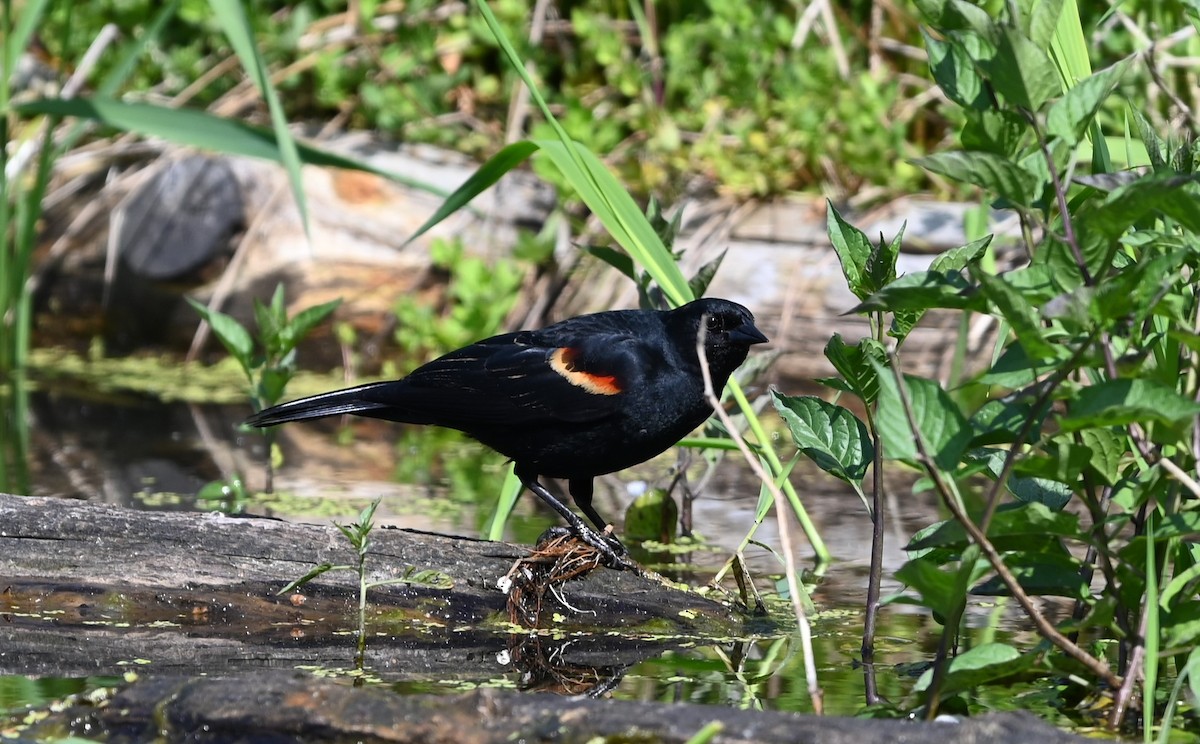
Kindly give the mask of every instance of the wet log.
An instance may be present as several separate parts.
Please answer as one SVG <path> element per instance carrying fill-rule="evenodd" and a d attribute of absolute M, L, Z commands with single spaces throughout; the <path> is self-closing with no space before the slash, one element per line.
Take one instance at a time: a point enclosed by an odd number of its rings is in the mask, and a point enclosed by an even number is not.
<path fill-rule="evenodd" d="M 173 674 L 235 674 L 265 668 L 308 666 L 348 668 L 356 663 L 359 579 L 352 571 L 328 571 L 297 591 L 281 596 L 278 591 L 320 563 L 355 564 L 353 548 L 335 527 L 212 514 L 135 511 L 77 501 L 0 495 L 0 668 L 0 674 L 71 676 L 121 673 L 134 664 Z M 375 529 L 366 563 L 368 581 L 408 579 L 369 590 L 364 618 L 367 649 L 361 665 L 382 678 L 412 680 L 484 679 L 510 670 L 519 661 L 546 672 L 539 664 L 552 656 L 562 677 L 597 681 L 645 657 L 696 638 L 746 634 L 747 620 L 729 607 L 651 577 L 600 568 L 544 594 L 542 624 L 572 642 L 566 654 L 549 638 L 512 625 L 507 596 L 496 584 L 530 550 L 526 547 L 398 529 Z"/>
<path fill-rule="evenodd" d="M 508 742 L 648 741 L 683 744 L 705 730 L 714 734 L 710 741 L 726 744 L 816 744 L 913 744 L 947 740 L 962 744 L 1056 744 L 1088 740 L 1057 730 L 1028 713 L 1004 713 L 936 722 L 820 717 L 679 703 L 671 704 L 532 695 L 487 688 L 458 696 L 400 695 L 379 687 L 357 688 L 311 677 L 273 673 L 233 679 L 151 678 L 128 687 L 99 709 L 81 706 L 63 711 L 41 725 L 48 730 L 69 720 L 80 733 L 104 732 L 123 741 L 167 740 L 209 743 L 258 741 L 285 742 L 455 742 L 459 744 L 501 744 Z"/>

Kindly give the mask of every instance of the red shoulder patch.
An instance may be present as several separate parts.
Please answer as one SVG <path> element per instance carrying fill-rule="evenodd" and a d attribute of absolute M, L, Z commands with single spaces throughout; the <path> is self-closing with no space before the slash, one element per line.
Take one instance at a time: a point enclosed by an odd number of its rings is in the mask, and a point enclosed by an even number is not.
<path fill-rule="evenodd" d="M 594 374 L 578 369 L 575 360 L 577 353 L 575 349 L 568 347 L 562 347 L 555 350 L 550 356 L 550 365 L 553 370 L 573 385 L 580 387 L 590 393 L 602 395 L 615 395 L 623 391 L 615 376 Z"/>

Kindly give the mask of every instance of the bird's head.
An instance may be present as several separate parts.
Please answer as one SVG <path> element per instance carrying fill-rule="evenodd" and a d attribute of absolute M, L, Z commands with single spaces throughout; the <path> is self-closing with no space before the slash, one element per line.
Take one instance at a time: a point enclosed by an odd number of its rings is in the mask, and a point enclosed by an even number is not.
<path fill-rule="evenodd" d="M 750 346 L 769 341 L 754 324 L 753 314 L 744 306 L 727 300 L 715 298 L 703 298 L 684 305 L 670 312 L 669 324 L 679 329 L 677 337 L 681 340 L 686 336 L 688 345 L 693 349 L 703 328 L 705 355 L 709 365 L 714 385 L 718 390 L 723 387 L 729 376 L 747 357 Z"/>

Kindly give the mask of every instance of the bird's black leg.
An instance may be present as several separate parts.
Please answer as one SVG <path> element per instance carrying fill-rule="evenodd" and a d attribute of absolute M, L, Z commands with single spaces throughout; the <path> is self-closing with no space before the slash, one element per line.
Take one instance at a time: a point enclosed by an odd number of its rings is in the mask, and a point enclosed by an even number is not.
<path fill-rule="evenodd" d="M 589 477 L 579 479 L 570 479 L 569 488 L 572 499 L 589 520 L 603 533 L 610 525 L 596 510 L 592 504 L 593 494 L 593 480 Z M 626 552 L 624 547 L 616 537 L 610 537 L 608 541 L 616 551 L 622 554 Z"/>
<path fill-rule="evenodd" d="M 568 524 L 573 534 L 585 543 L 597 550 L 603 558 L 606 566 L 621 570 L 637 570 L 637 566 L 622 553 L 618 553 L 603 536 L 586 525 L 581 518 L 546 489 L 537 479 L 536 475 L 524 471 L 519 466 L 515 472 L 522 484 L 558 513 Z"/>

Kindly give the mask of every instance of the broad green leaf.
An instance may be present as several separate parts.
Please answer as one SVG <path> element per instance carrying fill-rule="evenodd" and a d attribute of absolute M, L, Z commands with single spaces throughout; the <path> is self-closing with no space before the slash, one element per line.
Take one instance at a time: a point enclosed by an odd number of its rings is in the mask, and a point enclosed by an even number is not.
<path fill-rule="evenodd" d="M 987 532 L 989 539 L 1037 536 L 1049 536 L 1070 537 L 1078 534 L 1078 519 L 1075 515 L 1055 511 L 1038 502 L 1004 504 L 996 510 Z M 969 541 L 968 535 L 961 524 L 953 520 L 946 520 L 938 528 L 921 539 L 910 542 L 904 549 L 909 551 L 937 547 L 965 548 Z"/>
<path fill-rule="evenodd" d="M 240 323 L 230 316 L 215 310 L 211 310 L 204 305 L 190 298 L 186 298 L 189 303 L 209 324 L 217 337 L 230 353 L 248 371 L 250 367 L 254 344 L 252 337 Z"/>
<path fill-rule="evenodd" d="M 1195 540 L 1200 534 L 1200 511 L 1188 511 L 1175 514 L 1164 518 L 1157 523 L 1156 537 L 1160 539 L 1175 538 L 1184 538 Z"/>
<path fill-rule="evenodd" d="M 773 403 L 791 432 L 794 443 L 800 450 L 823 470 L 848 483 L 860 483 L 873 459 L 873 447 L 866 426 L 846 408 L 832 404 L 813 396 L 787 396 L 771 390 Z"/>
<path fill-rule="evenodd" d="M 1039 176 L 1025 169 L 1008 159 L 989 152 L 971 151 L 954 151 L 935 154 L 913 160 L 916 165 L 956 180 L 978 186 L 993 193 L 1014 204 L 1029 206 L 1039 196 L 1042 182 Z"/>
<path fill-rule="evenodd" d="M 861 313 L 876 311 L 923 311 L 934 308 L 979 309 L 985 307 L 984 298 L 974 292 L 974 287 L 957 271 L 923 271 L 903 275 L 885 287 L 865 298 L 863 302 L 848 312 Z"/>
<path fill-rule="evenodd" d="M 897 348 L 903 343 L 914 328 L 924 315 L 924 311 L 914 310 L 900 310 L 892 312 L 892 322 L 887 332 L 890 337 L 896 338 Z"/>
<path fill-rule="evenodd" d="M 864 336 L 855 346 L 846 345 L 840 334 L 834 333 L 824 348 L 825 355 L 835 369 L 848 384 L 848 389 L 868 405 L 873 404 L 878 394 L 878 384 L 874 370 L 868 360 L 872 359 L 881 364 L 885 364 L 887 356 L 886 351 L 876 340 Z"/>
<path fill-rule="evenodd" d="M 1121 462 L 1127 451 L 1122 439 L 1108 429 L 1100 428 L 1087 428 L 1079 431 L 1078 436 L 1090 452 L 1089 462 L 1090 470 L 1106 485 L 1112 486 L 1116 484 L 1120 477 Z"/>
<path fill-rule="evenodd" d="M 1066 484 L 1078 482 L 1084 469 L 1088 466 L 1092 453 L 1086 446 L 1074 443 L 1069 435 L 1060 435 L 1045 441 L 1041 452 L 1035 452 L 1018 459 L 1014 472 L 1024 476 L 1032 476 L 1059 481 Z"/>
<path fill-rule="evenodd" d="M 960 143 L 966 151 L 983 151 L 1007 158 L 1015 158 L 1030 127 L 1029 123 L 1011 110 L 988 108 L 980 111 L 970 110 L 965 111 L 965 123 L 960 134 Z"/>
<path fill-rule="evenodd" d="M 954 401 L 935 381 L 906 374 L 903 378 L 908 405 L 914 423 L 928 454 L 939 468 L 946 471 L 955 469 L 971 438 L 971 428 Z M 879 378 L 880 391 L 876 421 L 877 430 L 883 442 L 885 457 L 919 464 L 918 445 L 895 378 L 890 370 L 877 363 L 872 363 Z"/>
<path fill-rule="evenodd" d="M 1027 352 L 1039 357 L 1050 356 L 1055 353 L 1055 348 L 1045 339 L 1042 323 L 1034 306 L 1001 276 L 992 275 L 983 270 L 971 269 L 971 274 L 974 280 L 979 283 L 983 293 L 999 314 L 1009 325 Z"/>
<path fill-rule="evenodd" d="M 1132 225 L 1150 214 L 1160 214 L 1174 219 L 1193 233 L 1200 232 L 1200 186 L 1195 175 L 1150 174 L 1112 192 L 1103 201 L 1081 211 L 1075 222 L 1111 238 L 1119 237 Z"/>
<path fill-rule="evenodd" d="M 952 607 L 958 600 L 956 589 L 957 583 L 957 572 L 945 570 L 933 561 L 925 557 L 910 559 L 895 573 L 895 579 L 917 592 L 923 605 L 943 617 L 951 612 Z"/>
<path fill-rule="evenodd" d="M 968 266 L 981 260 L 985 254 L 993 239 L 993 235 L 988 235 L 982 238 L 969 243 L 946 251 L 940 254 L 931 262 L 929 270 L 940 272 L 960 271 Z"/>
<path fill-rule="evenodd" d="M 506 146 L 481 165 L 466 181 L 447 197 L 435 212 L 405 243 L 407 245 L 452 214 L 462 208 L 481 193 L 489 188 L 505 175 L 525 161 L 538 148 L 535 143 L 527 141 L 519 141 Z"/>
<path fill-rule="evenodd" d="M 1029 5 L 1027 14 L 1022 13 L 1023 27 L 1026 34 L 1036 47 L 1044 50 L 1049 48 L 1059 23 L 1059 19 L 1063 11 L 1064 0 L 1033 0 Z"/>
<path fill-rule="evenodd" d="M 1084 600 L 1091 597 L 1090 587 L 1081 575 L 1082 561 L 1068 554 L 1032 554 L 1016 551 L 1005 556 L 1005 563 L 1021 587 L 1027 594 L 1037 596 L 1061 596 Z M 971 594 L 986 596 L 1011 596 L 1009 589 L 997 575 L 971 589 Z"/>
<path fill-rule="evenodd" d="M 1059 137 L 1073 145 L 1082 140 L 1100 107 L 1120 82 L 1128 63 L 1128 59 L 1122 60 L 1103 70 L 1083 80 L 1072 88 L 1049 108 L 1046 121 L 1047 130 L 1050 135 Z"/>
<path fill-rule="evenodd" d="M 654 541 L 664 543 L 673 543 L 678 532 L 679 516 L 678 505 L 668 492 L 661 488 L 650 488 L 632 502 L 626 510 L 624 524 L 624 537 L 630 543 L 636 545 L 646 541 Z"/>
<path fill-rule="evenodd" d="M 191 109 L 174 109 L 142 103 L 119 101 L 98 97 L 67 99 L 40 99 L 13 107 L 22 115 L 42 114 L 89 119 L 120 130 L 158 138 L 178 144 L 227 154 L 258 158 L 283 163 L 283 156 L 270 130 Z M 356 160 L 298 143 L 298 151 L 305 164 L 336 167 L 372 173 L 396 182 L 411 185 L 434 194 L 441 193 L 439 189 L 401 175 L 377 168 Z"/>
<path fill-rule="evenodd" d="M 862 231 L 846 222 L 833 205 L 832 201 L 827 200 L 827 230 L 828 236 L 839 258 L 848 287 L 859 299 L 863 299 L 879 288 L 872 286 L 868 274 L 867 265 L 873 251 L 871 242 Z"/>
<path fill-rule="evenodd" d="M 1161 624 L 1163 629 L 1161 645 L 1167 648 L 1184 648 L 1193 644 L 1200 636 L 1200 601 L 1193 600 L 1179 604 L 1163 614 Z"/>
<path fill-rule="evenodd" d="M 970 30 L 981 36 L 988 36 L 996 24 L 987 11 L 969 0 L 916 0 L 915 4 L 922 15 L 932 27 L 941 30 L 955 31 Z"/>
<path fill-rule="evenodd" d="M 1171 425 L 1185 422 L 1200 413 L 1200 404 L 1159 383 L 1146 379 L 1116 379 L 1085 387 L 1069 402 L 1067 415 L 1062 418 L 1060 425 L 1065 432 L 1094 427 L 1121 426 L 1136 422 L 1156 421 Z"/>
<path fill-rule="evenodd" d="M 965 109 L 983 109 L 987 103 L 983 82 L 976 71 L 969 53 L 962 45 L 960 39 L 951 37 L 944 41 L 928 33 L 923 26 L 921 30 L 929 60 L 930 71 L 934 79 L 947 97 Z"/>
<path fill-rule="evenodd" d="M 952 659 L 938 692 L 939 698 L 943 699 L 968 691 L 975 691 L 993 682 L 1019 674 L 1027 670 L 1036 662 L 1037 653 L 1023 655 L 1014 647 L 1000 643 L 984 643 L 964 651 Z M 922 692 L 928 689 L 933 677 L 932 670 L 926 670 L 914 685 L 913 692 Z"/>
<path fill-rule="evenodd" d="M 1033 399 L 1027 395 L 1014 399 L 993 399 L 982 405 L 970 419 L 973 435 L 970 446 L 979 447 L 987 445 L 1012 443 L 1031 416 L 1036 416 L 1040 420 L 1030 429 L 1036 434 L 1040 429 L 1040 421 L 1047 413 L 1046 406 L 1036 413 L 1033 408 Z"/>
<path fill-rule="evenodd" d="M 999 93 L 1010 103 L 1034 112 L 1038 111 L 1044 103 L 1062 92 L 1060 77 L 1046 52 L 1018 30 L 1010 27 L 1003 30 L 998 38 L 995 56 L 980 60 L 981 67 Z"/>
<path fill-rule="evenodd" d="M 1014 389 L 1030 384 L 1036 379 L 1054 370 L 1056 365 L 1052 358 L 1031 358 L 1020 342 L 1010 344 L 987 372 L 979 377 L 978 382 L 1003 388 Z"/>
<path fill-rule="evenodd" d="M 1061 511 L 1069 502 L 1073 494 L 1071 487 L 1060 481 L 1036 477 L 1020 477 L 1015 475 L 1010 477 L 1006 484 L 1007 489 L 1020 501 L 1026 503 L 1035 503 L 1046 507 L 1054 511 Z"/>

